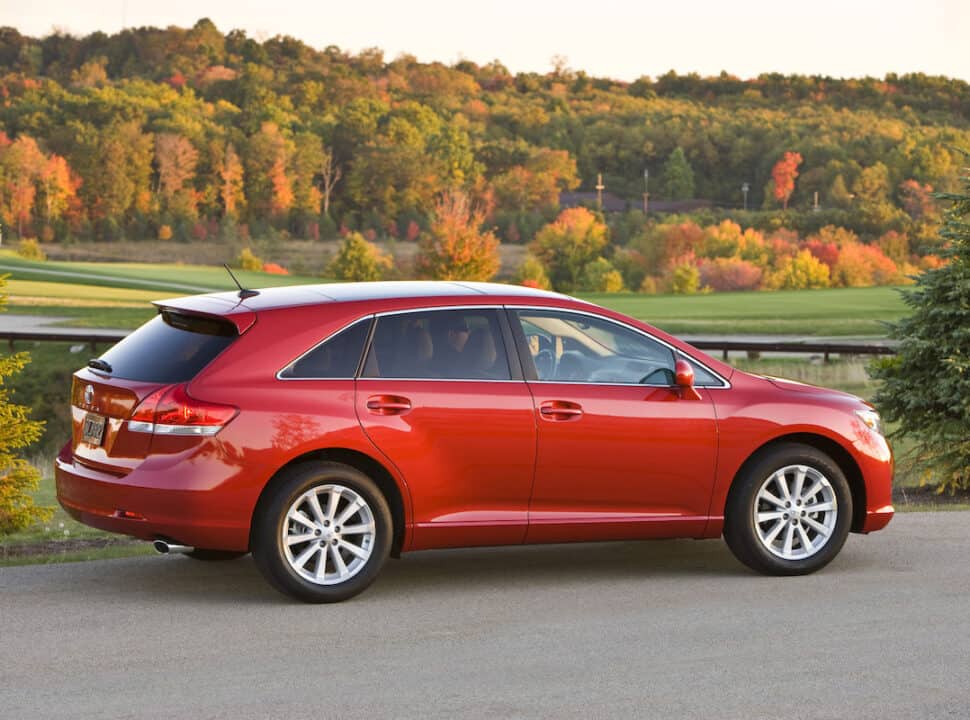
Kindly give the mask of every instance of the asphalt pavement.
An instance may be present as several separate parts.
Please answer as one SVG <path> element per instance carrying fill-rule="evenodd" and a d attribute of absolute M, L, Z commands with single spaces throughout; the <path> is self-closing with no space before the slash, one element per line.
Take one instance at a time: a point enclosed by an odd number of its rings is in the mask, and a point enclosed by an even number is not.
<path fill-rule="evenodd" d="M 265 585 L 249 558 L 216 565 L 179 557 L 147 557 L 0 569 L 0 718 L 455 718 L 839 718 L 969 718 L 970 710 L 970 512 L 900 514 L 882 533 L 850 537 L 841 555 L 823 572 L 801 578 L 764 578 L 743 569 L 720 541 L 659 541 L 424 552 L 390 562 L 376 583 L 360 597 L 340 605 L 310 606 L 289 601 Z"/>

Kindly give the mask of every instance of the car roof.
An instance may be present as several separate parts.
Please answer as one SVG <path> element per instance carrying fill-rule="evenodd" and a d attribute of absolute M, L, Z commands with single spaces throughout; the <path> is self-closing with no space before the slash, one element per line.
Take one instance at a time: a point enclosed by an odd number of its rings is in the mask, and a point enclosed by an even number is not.
<path fill-rule="evenodd" d="M 236 292 L 226 292 L 161 301 L 156 304 L 167 307 L 180 307 L 197 306 L 204 301 L 215 301 L 219 304 L 229 303 L 239 309 L 258 311 L 331 302 L 358 302 L 362 301 L 446 297 L 471 297 L 494 296 L 568 299 L 565 295 L 523 286 L 497 283 L 454 281 L 383 281 L 375 282 L 340 283 L 284 286 L 260 289 L 257 295 L 240 300 Z"/>

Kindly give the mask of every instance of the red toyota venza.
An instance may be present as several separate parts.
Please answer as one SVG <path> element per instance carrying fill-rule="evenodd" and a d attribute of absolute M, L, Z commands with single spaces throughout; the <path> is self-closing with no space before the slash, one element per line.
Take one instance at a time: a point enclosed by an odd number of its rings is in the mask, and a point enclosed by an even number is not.
<path fill-rule="evenodd" d="M 429 548 L 634 539 L 723 537 L 739 561 L 762 573 L 796 576 L 822 568 L 839 552 L 849 532 L 869 533 L 890 522 L 893 459 L 873 407 L 848 394 L 741 372 L 642 322 L 574 298 L 516 286 L 463 282 L 406 282 L 314 285 L 194 296 L 159 302 L 157 316 L 74 375 L 72 393 L 73 437 L 56 459 L 57 498 L 72 516 L 92 526 L 153 541 L 157 549 L 215 561 L 252 552 L 256 565 L 274 587 L 309 602 L 339 601 L 359 593 L 374 580 L 388 556 Z"/>

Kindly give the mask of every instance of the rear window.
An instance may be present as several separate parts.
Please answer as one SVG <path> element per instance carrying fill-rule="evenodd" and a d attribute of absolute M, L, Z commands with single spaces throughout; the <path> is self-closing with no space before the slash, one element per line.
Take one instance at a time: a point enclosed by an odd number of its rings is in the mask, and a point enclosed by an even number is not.
<path fill-rule="evenodd" d="M 239 336 L 233 323 L 215 318 L 193 316 L 163 310 L 159 315 L 132 333 L 100 357 L 111 366 L 111 376 L 123 379 L 163 383 L 179 383 L 191 380 Z"/>

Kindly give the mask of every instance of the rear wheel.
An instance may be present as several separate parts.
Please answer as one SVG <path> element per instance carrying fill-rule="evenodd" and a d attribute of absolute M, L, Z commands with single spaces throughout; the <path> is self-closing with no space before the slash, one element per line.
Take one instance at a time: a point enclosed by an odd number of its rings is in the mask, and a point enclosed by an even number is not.
<path fill-rule="evenodd" d="M 390 552 L 392 533 L 391 514 L 386 501 L 376 484 L 366 475 L 350 466 L 331 462 L 315 462 L 296 466 L 285 471 L 255 521 L 253 539 L 253 554 L 256 565 L 271 584 L 283 593 L 307 602 L 336 602 L 352 597 L 366 588 L 376 577 Z"/>
<path fill-rule="evenodd" d="M 770 449 L 752 463 L 736 481 L 726 508 L 724 538 L 739 561 L 760 572 L 773 575 L 795 575 L 811 573 L 825 566 L 838 554 L 848 535 L 852 514 L 852 496 L 844 474 L 832 458 L 812 447 L 790 442 Z"/>

